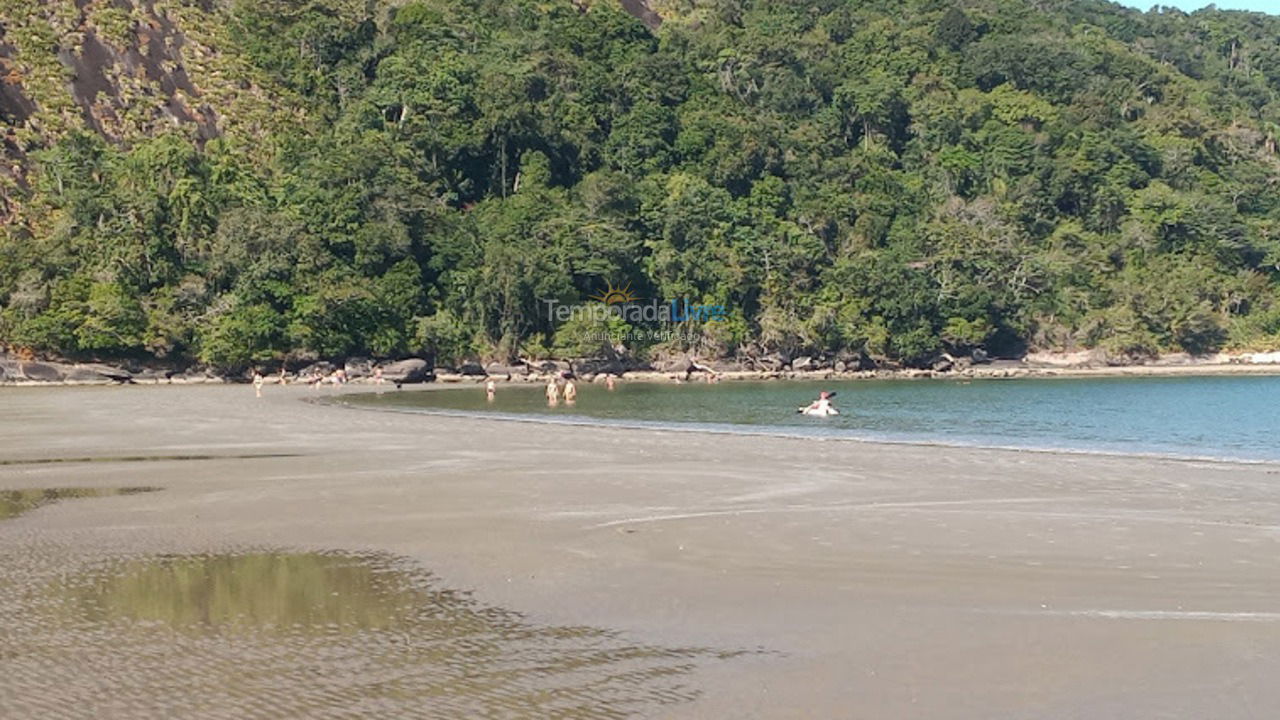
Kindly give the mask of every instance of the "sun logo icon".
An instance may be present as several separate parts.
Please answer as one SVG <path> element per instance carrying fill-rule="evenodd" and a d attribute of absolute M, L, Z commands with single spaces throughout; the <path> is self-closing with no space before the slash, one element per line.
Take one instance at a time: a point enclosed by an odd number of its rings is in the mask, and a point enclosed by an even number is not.
<path fill-rule="evenodd" d="M 589 299 L 596 300 L 608 305 L 627 303 L 639 300 L 640 298 L 632 293 L 630 283 L 623 287 L 614 287 L 611 282 L 608 282 L 605 291 L 596 295 L 590 295 Z"/>

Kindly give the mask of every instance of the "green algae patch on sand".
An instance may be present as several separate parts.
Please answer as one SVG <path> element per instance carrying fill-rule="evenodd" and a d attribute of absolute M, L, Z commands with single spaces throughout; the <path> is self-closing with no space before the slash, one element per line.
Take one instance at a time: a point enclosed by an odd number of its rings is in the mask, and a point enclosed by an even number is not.
<path fill-rule="evenodd" d="M 0 520 L 11 519 L 41 506 L 65 499 L 101 497 L 136 494 L 156 491 L 161 488 L 149 487 L 128 487 L 124 488 L 57 488 L 0 490 Z"/>
<path fill-rule="evenodd" d="M 654 714 L 657 708 L 694 699 L 699 693 L 690 676 L 701 664 L 726 660 L 739 652 L 641 643 L 614 631 L 587 626 L 538 624 L 518 612 L 483 604 L 467 593 L 438 587 L 435 577 L 403 558 L 380 554 L 252 551 L 241 554 L 175 555 L 114 559 L 53 580 L 39 599 L 41 634 L 21 654 L 33 673 L 53 668 L 75 686 L 82 670 L 100 665 L 116 668 L 113 695 L 134 708 L 215 708 L 256 717 L 255 695 L 268 691 L 275 700 L 271 716 L 336 716 L 375 706 L 383 717 L 524 717 L 607 718 Z M 55 646 L 63 659 L 51 665 L 40 660 Z"/>
<path fill-rule="evenodd" d="M 348 632 L 405 627 L 426 596 L 405 577 L 385 567 L 349 555 L 317 553 L 249 553 L 217 555 L 178 555 L 125 560 L 101 572 L 89 573 L 64 586 L 78 616 L 95 623 L 132 622 L 161 625 L 186 632 Z"/>

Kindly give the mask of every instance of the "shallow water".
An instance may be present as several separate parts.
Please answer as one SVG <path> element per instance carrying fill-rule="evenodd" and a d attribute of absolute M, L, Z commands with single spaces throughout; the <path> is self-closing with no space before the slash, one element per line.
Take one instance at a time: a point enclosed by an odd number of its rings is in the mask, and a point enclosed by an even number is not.
<path fill-rule="evenodd" d="M 1280 377 L 1251 377 L 1083 378 L 951 381 L 740 382 L 671 384 L 621 383 L 613 393 L 597 385 L 581 386 L 577 405 L 548 407 L 539 386 L 500 386 L 495 403 L 486 402 L 482 387 L 347 397 L 347 402 L 383 408 L 440 412 L 489 413 L 532 419 L 868 439 L 873 440 L 1280 462 Z M 796 414 L 796 408 L 811 401 L 820 389 L 837 391 L 838 417 L 816 418 Z"/>
<path fill-rule="evenodd" d="M 5 490 L 0 490 L 0 520 L 10 519 L 41 506 L 64 499 L 99 497 L 118 495 L 127 495 L 154 491 L 160 488 L 140 487 L 131 487 L 127 488 L 60 488 Z"/>
<path fill-rule="evenodd" d="M 243 554 L 186 555 L 111 559 L 77 572 L 54 574 L 39 592 L 0 593 L 0 606 L 16 619 L 1 630 L 7 690 L 0 699 L 0 716 L 11 717 L 502 717 L 605 718 L 650 715 L 663 706 L 693 699 L 698 694 L 686 676 L 700 664 L 731 655 L 706 649 L 639 644 L 619 634 L 591 627 L 539 625 L 516 613 L 478 603 L 467 594 L 439 588 L 432 577 L 401 558 L 376 554 L 252 552 Z"/>

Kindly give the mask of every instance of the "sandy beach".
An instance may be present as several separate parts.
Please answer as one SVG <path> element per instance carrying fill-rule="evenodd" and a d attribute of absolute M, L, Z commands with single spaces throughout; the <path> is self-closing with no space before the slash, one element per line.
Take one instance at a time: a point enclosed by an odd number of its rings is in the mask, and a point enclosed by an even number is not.
<path fill-rule="evenodd" d="M 147 488 L 155 491 L 47 501 L 0 524 L 0 718 L 261 717 L 1079 718 L 1273 718 L 1280 694 L 1280 467 L 537 424 L 368 411 L 302 401 L 317 394 L 305 387 L 269 387 L 260 401 L 249 386 L 0 388 L 0 490 Z M 247 592 L 229 569 L 226 583 L 158 608 L 146 604 L 177 572 L 144 564 L 157 557 L 220 558 L 292 552 L 285 566 L 268 557 L 253 567 L 283 584 L 294 577 L 346 578 L 332 593 L 333 632 L 316 634 L 184 620 L 183 601 L 220 611 L 217 599 Z M 305 559 L 333 552 L 374 559 L 434 588 L 405 598 L 430 597 L 451 622 L 408 620 L 399 604 L 349 618 L 340 599 L 382 581 Z M 424 633 L 454 639 L 465 622 L 470 640 L 422 647 Z M 278 609 L 254 605 L 252 617 L 285 617 Z"/>

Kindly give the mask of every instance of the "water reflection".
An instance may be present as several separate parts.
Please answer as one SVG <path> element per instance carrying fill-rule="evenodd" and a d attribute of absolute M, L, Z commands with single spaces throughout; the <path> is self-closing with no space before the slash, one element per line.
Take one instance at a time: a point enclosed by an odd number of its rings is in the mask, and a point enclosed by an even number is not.
<path fill-rule="evenodd" d="M 160 488 L 142 487 L 129 487 L 127 488 L 61 488 L 0 490 L 0 520 L 10 519 L 41 506 L 63 499 L 125 495 L 154 491 Z"/>
<path fill-rule="evenodd" d="M 64 701 L 92 694 L 94 667 L 112 667 L 112 695 L 136 711 L 178 716 L 203 715 L 197 708 L 215 708 L 229 717 L 337 716 L 610 718 L 652 713 L 663 705 L 690 700 L 697 694 L 687 677 L 699 664 L 735 654 L 699 648 L 637 644 L 614 632 L 589 627 L 539 625 L 514 612 L 477 603 L 470 595 L 439 588 L 431 576 L 392 556 L 265 552 L 239 555 L 175 556 L 121 561 L 55 581 L 39 604 L 47 613 L 40 632 L 12 657 L 9 683 L 53 684 Z"/>

